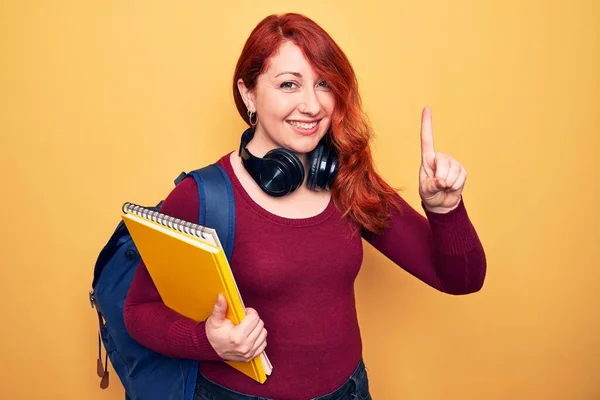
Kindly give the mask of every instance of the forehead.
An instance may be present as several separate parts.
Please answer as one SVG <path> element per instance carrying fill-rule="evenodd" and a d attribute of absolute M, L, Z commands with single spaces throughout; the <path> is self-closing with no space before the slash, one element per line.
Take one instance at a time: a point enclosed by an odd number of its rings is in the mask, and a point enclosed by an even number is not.
<path fill-rule="evenodd" d="M 297 72 L 305 76 L 311 76 L 316 75 L 316 72 L 308 60 L 304 56 L 300 48 L 291 42 L 287 41 L 281 45 L 277 53 L 269 60 L 269 64 L 265 73 L 269 75 L 274 76 L 283 72 Z"/>

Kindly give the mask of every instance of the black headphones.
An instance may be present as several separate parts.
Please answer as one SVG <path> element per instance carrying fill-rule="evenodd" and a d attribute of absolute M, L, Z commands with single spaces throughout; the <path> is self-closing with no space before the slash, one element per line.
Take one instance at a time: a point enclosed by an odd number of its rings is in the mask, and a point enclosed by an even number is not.
<path fill-rule="evenodd" d="M 301 186 L 304 181 L 305 176 L 303 164 L 293 152 L 284 148 L 278 148 L 271 150 L 262 158 L 254 156 L 245 148 L 254 135 L 254 128 L 249 128 L 242 134 L 239 153 L 245 168 L 263 191 L 272 196 L 279 197 L 291 193 Z M 337 155 L 329 140 L 329 134 L 326 134 L 309 156 L 309 161 L 307 183 L 308 188 L 315 191 L 330 190 L 337 172 L 338 162 Z"/>

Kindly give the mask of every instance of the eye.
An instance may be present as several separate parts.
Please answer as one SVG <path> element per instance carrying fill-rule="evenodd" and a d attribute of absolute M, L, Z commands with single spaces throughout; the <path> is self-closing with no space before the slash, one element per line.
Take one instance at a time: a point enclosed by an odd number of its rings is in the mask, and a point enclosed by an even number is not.
<path fill-rule="evenodd" d="M 286 81 L 288 82 L 283 82 L 280 86 L 280 88 L 287 89 L 293 89 L 296 84 L 294 82 Z"/>
<path fill-rule="evenodd" d="M 330 88 L 327 82 L 325 81 L 320 81 L 318 84 L 318 86 L 320 86 L 326 89 L 330 89 Z"/>

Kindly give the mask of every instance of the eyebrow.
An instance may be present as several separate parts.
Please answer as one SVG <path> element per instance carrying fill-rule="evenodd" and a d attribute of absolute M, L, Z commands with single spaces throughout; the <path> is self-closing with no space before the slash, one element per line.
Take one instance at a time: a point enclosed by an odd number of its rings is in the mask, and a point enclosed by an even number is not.
<path fill-rule="evenodd" d="M 275 77 L 278 77 L 282 75 L 289 74 L 293 75 L 299 78 L 302 78 L 302 74 L 298 73 L 299 72 L 286 71 L 284 72 L 282 72 L 276 75 Z"/>

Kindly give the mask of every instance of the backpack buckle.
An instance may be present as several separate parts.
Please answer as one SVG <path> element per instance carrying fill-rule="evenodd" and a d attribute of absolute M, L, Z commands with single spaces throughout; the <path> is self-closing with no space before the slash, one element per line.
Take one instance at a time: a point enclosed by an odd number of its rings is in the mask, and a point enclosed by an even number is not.
<path fill-rule="evenodd" d="M 93 290 L 89 292 L 89 297 L 90 303 L 92 308 L 95 308 L 95 303 L 96 305 L 94 292 Z"/>

